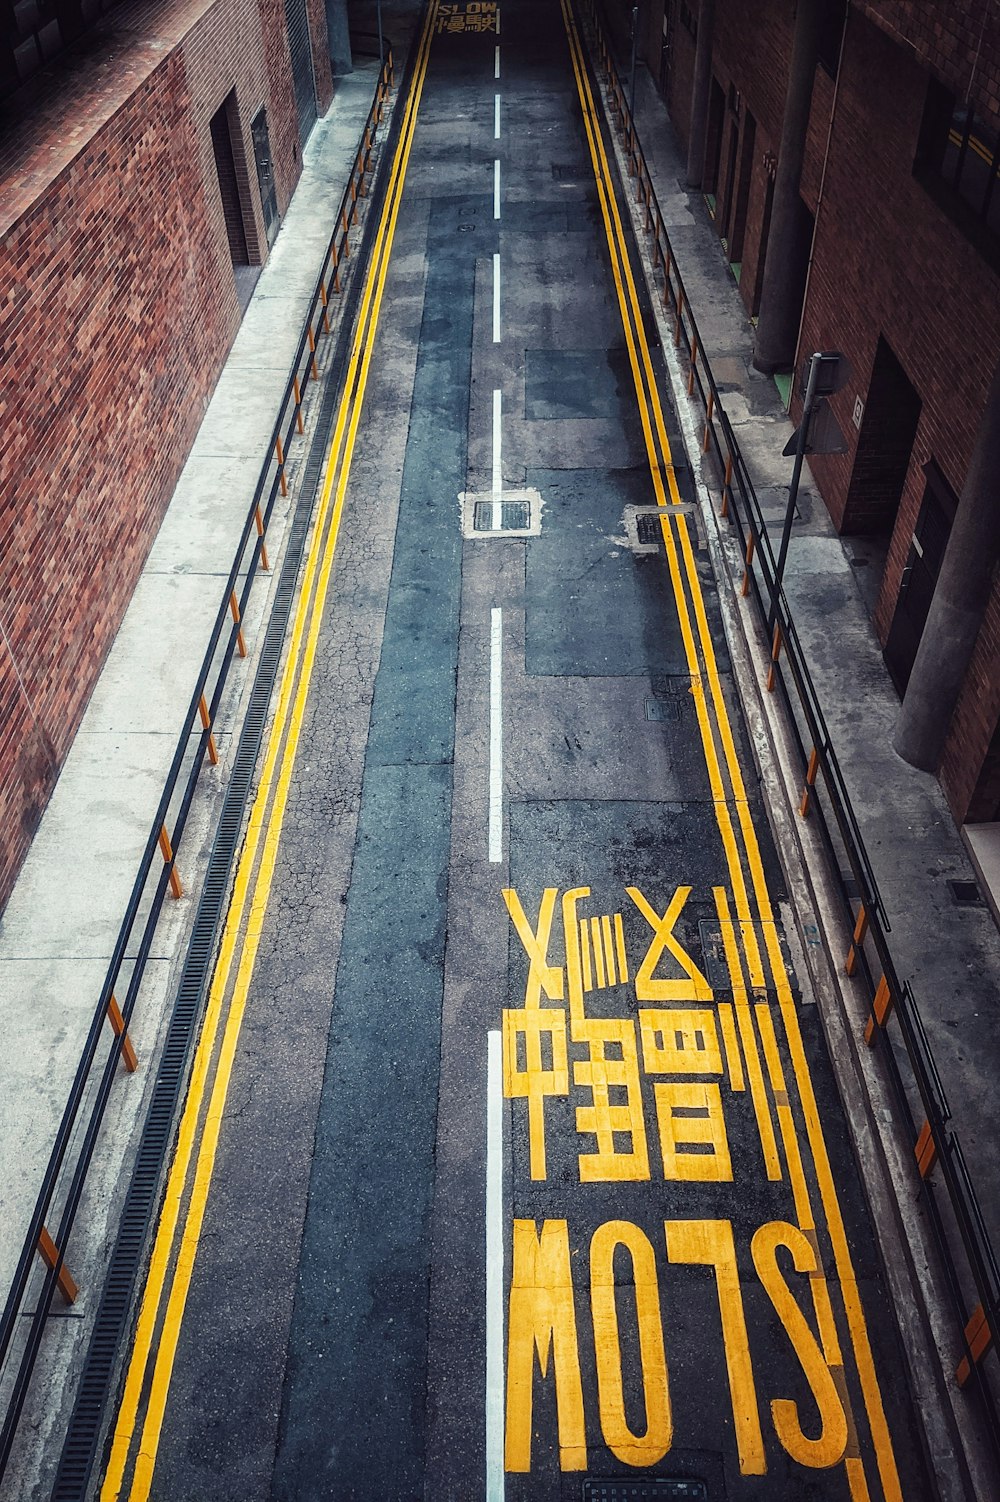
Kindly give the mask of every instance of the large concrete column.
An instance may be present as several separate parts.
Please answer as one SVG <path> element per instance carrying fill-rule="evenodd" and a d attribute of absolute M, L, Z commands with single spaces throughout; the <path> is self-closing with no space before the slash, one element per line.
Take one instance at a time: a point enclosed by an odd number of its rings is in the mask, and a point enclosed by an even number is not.
<path fill-rule="evenodd" d="M 997 488 L 1000 471 L 1000 365 L 995 372 L 935 590 L 897 722 L 893 743 L 896 750 L 908 762 L 926 771 L 936 771 L 992 589 L 995 568 L 1000 555 L 1000 495 Z"/>
<path fill-rule="evenodd" d="M 334 78 L 346 75 L 353 71 L 353 65 L 350 42 L 347 9 L 347 0 L 325 0 L 329 51 L 331 62 L 331 71 Z"/>
<path fill-rule="evenodd" d="M 689 188 L 698 188 L 702 186 L 711 88 L 715 0 L 701 0 L 698 16 L 698 26 L 690 116 L 686 183 Z"/>
<path fill-rule="evenodd" d="M 764 373 L 791 369 L 794 363 L 809 251 L 809 222 L 799 196 L 815 70 L 817 63 L 823 0 L 798 0 L 776 175 L 753 364 Z"/>

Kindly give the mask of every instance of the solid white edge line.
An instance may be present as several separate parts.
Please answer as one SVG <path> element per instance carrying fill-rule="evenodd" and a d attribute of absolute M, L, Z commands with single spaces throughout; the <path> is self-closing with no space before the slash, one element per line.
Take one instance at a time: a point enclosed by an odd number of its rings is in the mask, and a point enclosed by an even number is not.
<path fill-rule="evenodd" d="M 494 164 L 494 219 L 499 220 L 501 216 L 500 205 L 500 159 L 496 158 Z"/>
<path fill-rule="evenodd" d="M 500 253 L 493 253 L 493 343 L 501 343 L 501 330 L 500 277 Z"/>
<path fill-rule="evenodd" d="M 500 79 L 500 47 L 498 43 L 495 48 L 495 73 L 494 75 L 496 79 Z"/>
<path fill-rule="evenodd" d="M 494 126 L 494 139 L 500 139 L 501 129 L 500 119 L 501 105 L 501 97 L 499 93 L 495 95 Z"/>
<path fill-rule="evenodd" d="M 502 1121 L 502 1056 L 501 1033 L 492 1029 L 488 1034 L 487 1104 L 486 1259 L 486 1489 L 486 1502 L 503 1502 L 505 1493 L 504 1456 L 504 1315 L 503 1164 Z"/>
<path fill-rule="evenodd" d="M 489 700 L 489 748 L 488 847 L 490 864 L 502 861 L 503 833 L 503 741 L 502 718 L 502 610 L 495 606 L 491 612 Z"/>
<path fill-rule="evenodd" d="M 491 528 L 495 531 L 501 530 L 502 472 L 502 392 L 500 388 L 495 388 L 493 394 L 492 468 L 492 505 Z"/>

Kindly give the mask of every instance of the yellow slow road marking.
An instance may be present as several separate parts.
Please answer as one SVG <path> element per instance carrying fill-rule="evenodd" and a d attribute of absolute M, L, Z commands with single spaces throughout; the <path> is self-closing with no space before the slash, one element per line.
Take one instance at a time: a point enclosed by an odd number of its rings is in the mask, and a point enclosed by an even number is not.
<path fill-rule="evenodd" d="M 168 1183 L 101 1498 L 107 1502 L 120 1496 L 149 1360 L 223 1004 L 263 833 L 263 852 L 253 892 L 245 938 L 201 1142 L 191 1196 L 154 1369 L 141 1444 L 129 1496 L 137 1502 L 148 1496 L 179 1332 L 209 1189 L 230 1076 L 264 919 L 287 798 L 330 577 L 402 191 L 424 79 L 438 0 L 432 0 L 418 50 L 416 69 L 360 309 L 344 393 L 328 456 L 326 475 L 266 757 L 239 866 Z M 282 760 L 271 813 L 266 815 L 279 752 Z M 304 655 L 298 660 L 307 621 L 309 628 Z M 299 675 L 291 712 L 288 707 Z"/>
<path fill-rule="evenodd" d="M 716 813 L 723 841 L 753 987 L 764 985 L 758 940 L 750 908 L 742 857 L 731 820 L 716 743 L 719 735 L 770 969 L 775 986 L 831 1242 L 884 1493 L 889 1502 L 901 1502 L 901 1490 L 865 1320 L 797 1018 L 778 939 L 761 857 L 722 689 L 685 516 L 663 514 L 661 523 Z M 657 503 L 665 504 L 660 457 L 654 446 L 647 402 L 651 407 L 673 502 L 679 501 L 662 412 L 608 164 L 577 31 L 566 0 L 561 3 L 602 212 Z M 851 1458 L 846 1465 L 852 1496 L 859 1498 L 869 1495 L 861 1462 Z M 701 654 L 696 648 L 672 525 L 676 524 Z M 713 718 L 705 695 L 702 657 L 708 682 Z M 831 1340 L 831 1329 L 823 1317 L 825 1341 Z M 629 289 L 626 299 L 619 260 Z"/>

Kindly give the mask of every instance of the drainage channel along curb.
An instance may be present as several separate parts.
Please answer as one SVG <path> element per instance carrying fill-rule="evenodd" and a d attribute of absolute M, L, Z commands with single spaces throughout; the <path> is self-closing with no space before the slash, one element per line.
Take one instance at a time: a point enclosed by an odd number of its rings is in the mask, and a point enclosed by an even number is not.
<path fill-rule="evenodd" d="M 837 1082 L 846 1109 L 851 1141 L 877 1228 L 887 1284 L 891 1292 L 914 1400 L 921 1417 L 929 1467 L 936 1478 L 941 1502 L 967 1502 L 996 1496 L 990 1451 L 951 1376 L 959 1356 L 952 1307 L 933 1233 L 920 1204 L 913 1158 L 894 1125 L 893 1098 L 873 1052 L 861 1044 L 869 1008 L 858 985 L 845 974 L 841 960 L 851 941 L 837 894 L 829 856 L 816 822 L 798 816 L 802 788 L 791 728 L 776 696 L 767 693 L 766 670 L 770 645 L 739 588 L 745 561 L 720 522 L 702 458 L 704 418 L 697 407 L 675 345 L 673 325 L 663 309 L 643 219 L 643 205 L 625 193 L 621 204 L 629 215 L 657 327 L 673 401 L 697 491 L 738 693 L 749 726 L 767 812 L 793 902 L 794 935 L 815 993 Z M 628 157 L 610 118 L 608 92 L 598 69 L 592 69 L 592 79 L 601 100 L 606 138 L 613 148 L 622 183 L 630 182 Z"/>

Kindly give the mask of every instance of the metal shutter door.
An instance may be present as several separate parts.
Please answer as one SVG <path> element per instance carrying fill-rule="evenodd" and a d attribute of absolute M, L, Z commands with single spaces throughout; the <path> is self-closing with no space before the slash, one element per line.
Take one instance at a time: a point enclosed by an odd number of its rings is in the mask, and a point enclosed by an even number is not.
<path fill-rule="evenodd" d="M 300 140 L 304 144 L 317 117 L 309 27 L 305 0 L 285 0 L 285 8 L 295 95 L 299 122 Z"/>

